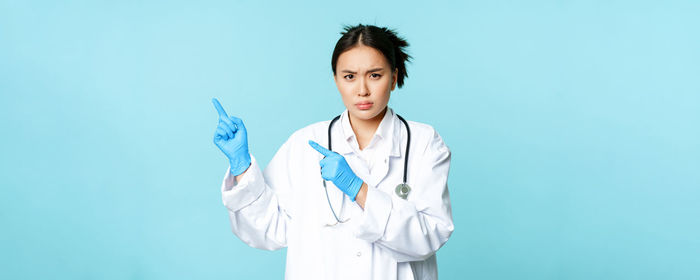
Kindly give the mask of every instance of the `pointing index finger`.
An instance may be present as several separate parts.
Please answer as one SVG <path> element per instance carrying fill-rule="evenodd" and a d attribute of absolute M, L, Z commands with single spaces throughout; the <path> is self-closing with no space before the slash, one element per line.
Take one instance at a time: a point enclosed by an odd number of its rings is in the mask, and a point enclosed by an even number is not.
<path fill-rule="evenodd" d="M 325 156 L 329 156 L 329 155 L 333 154 L 333 152 L 323 147 L 317 143 L 312 140 L 309 140 L 309 145 L 320 153 Z"/>
<path fill-rule="evenodd" d="M 212 101 L 220 117 L 228 118 L 228 116 L 227 114 L 219 102 L 216 98 L 213 98 Z"/>

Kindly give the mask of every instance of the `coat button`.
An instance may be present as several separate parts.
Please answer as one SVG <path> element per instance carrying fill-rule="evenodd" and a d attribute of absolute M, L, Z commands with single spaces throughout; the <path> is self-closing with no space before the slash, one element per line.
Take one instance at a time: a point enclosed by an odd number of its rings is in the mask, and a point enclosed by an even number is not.
<path fill-rule="evenodd" d="M 356 257 L 361 257 L 361 252 L 358 251 L 356 255 L 358 256 Z"/>

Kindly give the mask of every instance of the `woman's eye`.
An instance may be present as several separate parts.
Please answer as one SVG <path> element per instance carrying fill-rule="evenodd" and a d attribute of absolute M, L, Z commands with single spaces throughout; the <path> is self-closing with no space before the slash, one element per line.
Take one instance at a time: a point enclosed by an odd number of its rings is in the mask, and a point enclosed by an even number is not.
<path fill-rule="evenodd" d="M 382 75 L 375 73 L 371 74 L 371 77 L 376 78 L 382 77 L 380 76 Z"/>
<path fill-rule="evenodd" d="M 353 74 L 350 74 L 343 76 L 347 79 L 352 79 L 353 78 Z"/>

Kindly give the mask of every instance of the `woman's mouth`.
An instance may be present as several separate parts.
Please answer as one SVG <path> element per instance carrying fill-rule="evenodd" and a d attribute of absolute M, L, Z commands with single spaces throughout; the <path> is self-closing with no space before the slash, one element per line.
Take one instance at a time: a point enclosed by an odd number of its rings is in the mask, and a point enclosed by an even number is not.
<path fill-rule="evenodd" d="M 374 103 L 365 101 L 366 102 L 360 102 L 355 104 L 358 109 L 363 110 L 368 110 L 374 105 L 372 104 Z"/>

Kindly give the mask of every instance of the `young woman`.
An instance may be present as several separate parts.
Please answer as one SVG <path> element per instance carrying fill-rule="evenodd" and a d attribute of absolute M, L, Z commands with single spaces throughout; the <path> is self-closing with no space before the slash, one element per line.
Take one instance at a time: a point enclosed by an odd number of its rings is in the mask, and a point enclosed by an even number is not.
<path fill-rule="evenodd" d="M 409 44 L 390 29 L 361 24 L 353 27 L 346 27 L 333 52 L 331 63 L 335 81 L 346 110 L 336 118 L 312 124 L 294 132 L 276 153 L 263 172 L 249 153 L 246 129 L 241 119 L 228 115 L 216 99 L 212 101 L 219 114 L 219 122 L 214 137 L 214 143 L 228 157 L 230 165 L 222 183 L 223 204 L 227 207 L 233 232 L 245 243 L 256 248 L 271 250 L 287 247 L 286 279 L 437 279 L 436 251 L 447 241 L 454 229 L 447 185 L 451 153 L 439 134 L 430 125 L 404 120 L 387 106 L 392 90 L 402 86 L 407 75 L 405 63 L 411 58 L 404 51 Z"/>

